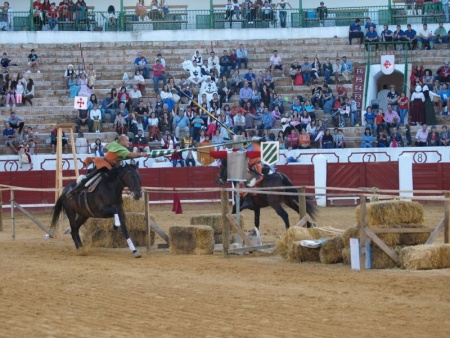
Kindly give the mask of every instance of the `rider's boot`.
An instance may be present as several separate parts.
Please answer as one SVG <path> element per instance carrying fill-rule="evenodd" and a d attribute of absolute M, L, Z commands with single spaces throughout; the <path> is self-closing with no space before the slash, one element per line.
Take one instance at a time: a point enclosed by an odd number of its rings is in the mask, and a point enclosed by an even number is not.
<path fill-rule="evenodd" d="M 79 179 L 79 182 L 77 179 L 77 184 L 68 194 L 68 198 L 77 194 L 82 190 L 84 189 L 86 182 L 87 182 L 99 171 L 95 169 L 90 172 L 83 178 Z"/>

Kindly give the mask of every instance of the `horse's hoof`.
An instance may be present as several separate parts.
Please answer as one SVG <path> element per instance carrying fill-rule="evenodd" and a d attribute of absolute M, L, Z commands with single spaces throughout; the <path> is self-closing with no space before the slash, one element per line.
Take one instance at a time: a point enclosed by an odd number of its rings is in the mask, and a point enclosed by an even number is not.
<path fill-rule="evenodd" d="M 136 250 L 134 251 L 133 252 L 133 256 L 136 258 L 141 258 L 142 257 L 140 253 Z"/>

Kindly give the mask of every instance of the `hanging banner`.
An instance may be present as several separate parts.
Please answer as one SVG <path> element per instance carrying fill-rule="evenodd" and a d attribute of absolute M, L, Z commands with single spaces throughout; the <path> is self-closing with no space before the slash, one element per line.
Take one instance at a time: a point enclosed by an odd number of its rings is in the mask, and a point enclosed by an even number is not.
<path fill-rule="evenodd" d="M 395 55 L 393 54 L 388 54 L 386 55 L 381 55 L 381 67 L 383 74 L 384 74 L 388 75 L 393 73 L 394 72 L 395 64 Z"/>

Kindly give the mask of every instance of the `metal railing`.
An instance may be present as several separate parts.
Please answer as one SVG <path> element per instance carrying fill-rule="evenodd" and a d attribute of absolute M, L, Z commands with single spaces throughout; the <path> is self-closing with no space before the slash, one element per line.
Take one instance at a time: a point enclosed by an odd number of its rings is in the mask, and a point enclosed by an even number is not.
<path fill-rule="evenodd" d="M 185 10 L 181 9 L 171 10 L 166 15 L 159 11 L 150 11 L 140 18 L 134 11 L 118 11 L 111 13 L 104 11 L 93 11 L 73 12 L 52 22 L 49 18 L 42 15 L 34 16 L 32 11 L 12 12 L 8 14 L 0 14 L 0 29 L 4 31 L 31 31 L 48 30 L 71 31 L 121 31 L 144 30 L 175 30 L 198 29 L 224 29 L 235 28 L 239 29 L 252 28 L 292 28 L 350 26 L 358 17 L 364 26 L 364 19 L 369 17 L 378 25 L 431 23 L 446 22 L 441 3 L 418 6 L 409 6 L 397 3 L 390 6 L 337 7 L 327 8 L 326 13 L 322 13 L 315 8 L 272 9 L 270 10 L 256 9 L 227 12 L 224 8 L 215 7 L 211 9 L 199 10 Z"/>

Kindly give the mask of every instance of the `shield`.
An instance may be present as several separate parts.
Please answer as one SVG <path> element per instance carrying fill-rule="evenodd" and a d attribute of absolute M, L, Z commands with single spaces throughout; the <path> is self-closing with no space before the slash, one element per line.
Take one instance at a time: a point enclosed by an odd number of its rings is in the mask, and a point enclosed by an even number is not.
<path fill-rule="evenodd" d="M 261 145 L 261 162 L 270 166 L 274 165 L 275 164 L 279 161 L 280 157 L 280 147 L 279 142 L 262 142 Z"/>
<path fill-rule="evenodd" d="M 389 54 L 385 55 L 381 55 L 381 67 L 383 74 L 384 74 L 388 75 L 393 73 L 395 68 L 395 55 L 393 54 Z"/>
<path fill-rule="evenodd" d="M 79 96 L 75 96 L 74 103 L 74 109 L 81 110 L 87 110 L 87 104 L 88 98 L 86 97 Z"/>

